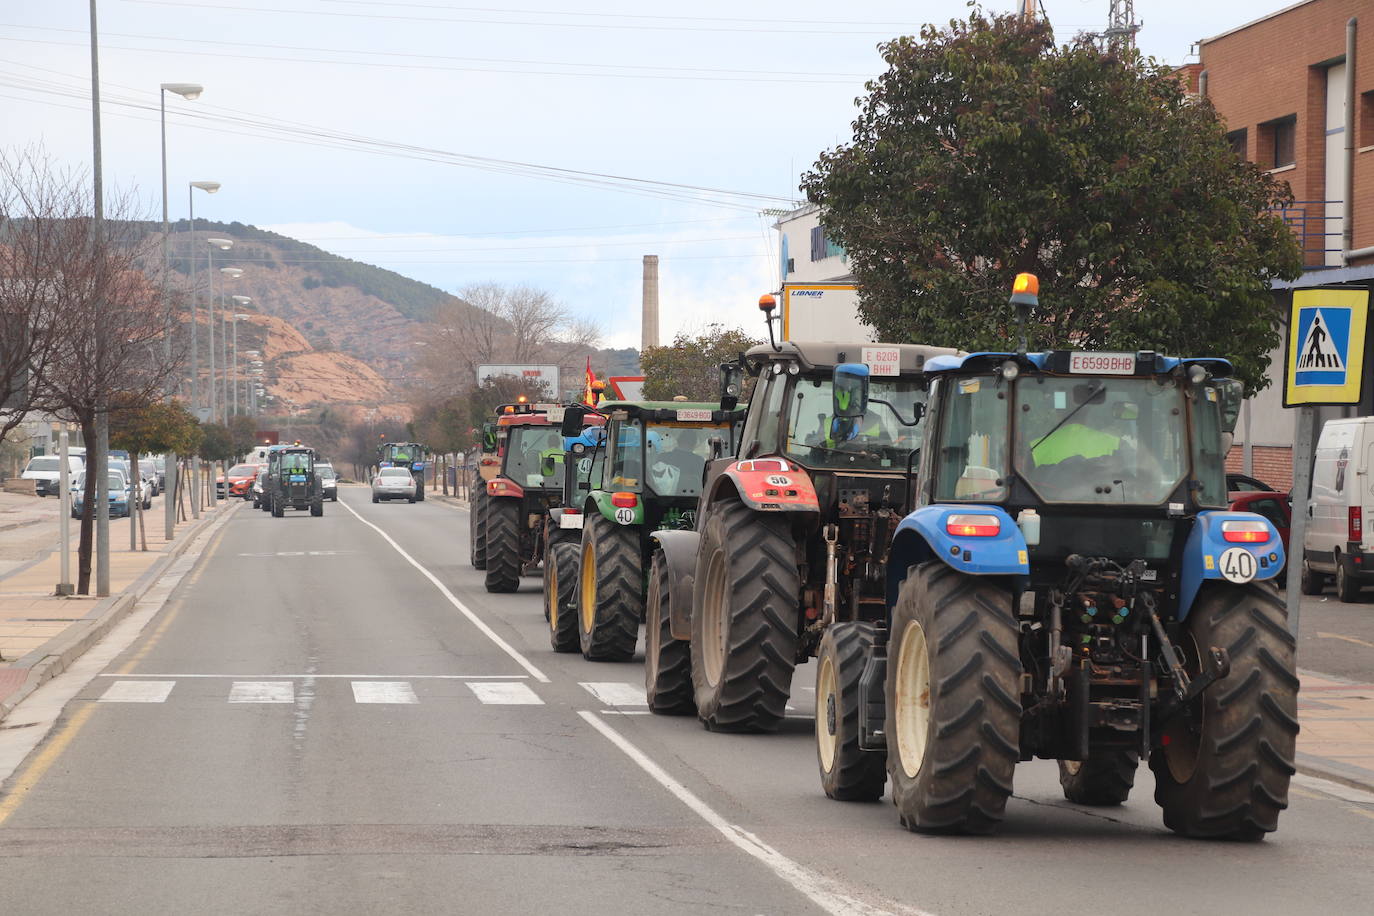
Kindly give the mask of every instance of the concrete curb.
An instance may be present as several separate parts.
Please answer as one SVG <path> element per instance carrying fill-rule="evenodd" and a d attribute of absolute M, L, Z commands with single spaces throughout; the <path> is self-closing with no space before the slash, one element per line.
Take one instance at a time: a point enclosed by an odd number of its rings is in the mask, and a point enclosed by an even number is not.
<path fill-rule="evenodd" d="M 43 523 L 49 519 L 34 519 L 29 521 L 8 523 L 0 526 L 0 531 L 6 531 Z"/>
<path fill-rule="evenodd" d="M 1344 764 L 1324 758 L 1302 753 L 1297 753 L 1297 771 L 1304 775 L 1315 777 L 1364 791 L 1374 793 L 1374 773 L 1365 769 Z"/>
<path fill-rule="evenodd" d="M 24 681 L 14 692 L 0 700 L 0 722 L 4 721 L 13 709 L 45 682 L 60 674 L 130 612 L 166 571 L 189 547 L 200 533 L 212 525 L 228 519 L 232 512 L 200 518 L 188 528 L 169 547 L 166 552 L 121 593 L 102 600 L 86 615 L 83 622 L 75 624 L 62 634 L 14 662 L 8 670 L 29 669 Z"/>

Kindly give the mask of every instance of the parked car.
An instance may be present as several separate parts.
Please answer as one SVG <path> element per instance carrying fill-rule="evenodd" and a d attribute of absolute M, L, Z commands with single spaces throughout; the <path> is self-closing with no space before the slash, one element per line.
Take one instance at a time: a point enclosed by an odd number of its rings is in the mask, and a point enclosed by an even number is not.
<path fill-rule="evenodd" d="M 1268 484 L 1254 477 L 1239 473 L 1227 473 L 1226 478 L 1228 492 L 1275 492 L 1274 488 Z"/>
<path fill-rule="evenodd" d="M 30 479 L 35 481 L 35 489 L 38 496 L 58 495 L 60 491 L 60 481 L 61 459 L 60 455 L 44 455 L 32 457 L 21 474 L 21 479 Z M 69 455 L 67 467 L 69 475 L 74 475 L 84 470 L 84 464 L 81 458 Z"/>
<path fill-rule="evenodd" d="M 152 488 L 148 479 L 141 476 L 135 476 L 126 452 L 117 453 L 112 450 L 108 459 L 108 470 L 119 470 L 127 480 L 133 481 L 136 486 L 142 509 L 151 509 Z M 121 459 L 117 454 L 126 455 Z"/>
<path fill-rule="evenodd" d="M 150 496 L 156 497 L 164 487 L 155 463 L 152 459 L 139 458 L 140 477 L 148 486 Z"/>
<path fill-rule="evenodd" d="M 254 464 L 239 464 L 231 467 L 226 475 L 218 476 L 216 482 L 216 493 L 218 498 L 222 499 L 226 497 L 226 485 L 229 496 L 245 497 L 250 491 L 253 483 L 259 473 L 260 465 Z"/>
<path fill-rule="evenodd" d="M 1277 528 L 1287 557 L 1290 543 L 1291 513 L 1291 494 L 1269 490 L 1242 490 L 1230 492 L 1227 497 L 1231 500 L 1229 508 L 1234 511 L 1254 512 L 1268 519 Z M 1276 581 L 1281 588 L 1286 582 L 1286 573 L 1281 573 Z"/>
<path fill-rule="evenodd" d="M 1308 508 L 1309 517 L 1303 546 L 1302 591 L 1306 594 L 1318 594 L 1328 578 L 1334 578 L 1337 595 L 1342 602 L 1355 601 L 1363 585 L 1374 580 L 1374 495 L 1365 483 L 1371 472 L 1370 451 L 1374 444 L 1374 417 L 1329 420 L 1324 426 L 1317 443 Z"/>
<path fill-rule="evenodd" d="M 108 475 L 108 495 L 111 517 L 126 517 L 130 515 L 132 490 L 129 480 L 120 470 L 109 470 Z M 85 473 L 84 471 L 72 482 L 72 517 L 78 519 L 82 516 L 84 505 Z"/>
<path fill-rule="evenodd" d="M 338 476 L 330 463 L 318 463 L 314 466 L 321 481 L 324 498 L 333 501 L 338 499 L 337 492 Z"/>
<path fill-rule="evenodd" d="M 416 489 L 415 480 L 409 467 L 387 467 L 380 469 L 371 484 L 372 502 L 376 503 L 382 500 L 406 499 L 413 504 L 416 500 Z"/>

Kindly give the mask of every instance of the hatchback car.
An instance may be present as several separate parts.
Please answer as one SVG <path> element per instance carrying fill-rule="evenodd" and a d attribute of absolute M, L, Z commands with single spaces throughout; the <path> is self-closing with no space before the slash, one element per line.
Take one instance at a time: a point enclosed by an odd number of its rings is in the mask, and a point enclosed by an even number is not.
<path fill-rule="evenodd" d="M 126 517 L 130 515 L 131 497 L 131 487 L 127 477 L 119 470 L 109 470 L 108 475 L 108 486 L 109 512 L 111 517 Z M 81 472 L 73 481 L 71 487 L 71 514 L 73 518 L 81 518 L 84 506 L 85 472 Z"/>
<path fill-rule="evenodd" d="M 321 482 L 324 498 L 333 501 L 339 500 L 337 494 L 338 476 L 331 464 L 325 463 L 317 463 L 315 467 L 317 475 Z"/>
<path fill-rule="evenodd" d="M 416 500 L 416 483 L 409 468 L 397 467 L 382 468 L 372 481 L 372 502 L 376 503 L 382 500 L 406 499 L 413 504 Z"/>

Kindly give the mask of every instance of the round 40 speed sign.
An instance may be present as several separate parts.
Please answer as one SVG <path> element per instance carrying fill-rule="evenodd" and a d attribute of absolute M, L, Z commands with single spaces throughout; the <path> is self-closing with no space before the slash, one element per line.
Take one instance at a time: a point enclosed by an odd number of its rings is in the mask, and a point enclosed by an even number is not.
<path fill-rule="evenodd" d="M 1233 546 L 1222 553 L 1219 559 L 1219 571 L 1227 581 L 1238 584 L 1244 584 L 1254 579 L 1258 571 L 1258 562 L 1253 553 L 1243 548 Z"/>

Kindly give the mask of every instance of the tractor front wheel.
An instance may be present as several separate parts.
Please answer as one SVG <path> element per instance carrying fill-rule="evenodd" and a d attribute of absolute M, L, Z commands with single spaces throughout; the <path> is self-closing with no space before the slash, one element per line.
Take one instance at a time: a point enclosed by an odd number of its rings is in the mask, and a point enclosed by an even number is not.
<path fill-rule="evenodd" d="M 597 510 L 586 515 L 582 536 L 578 593 L 580 646 L 585 659 L 597 661 L 624 661 L 633 657 L 644 607 L 642 562 L 638 528 L 622 526 L 608 520 Z"/>
<path fill-rule="evenodd" d="M 893 800 L 904 826 L 913 831 L 991 833 L 1001 822 L 1012 787 L 1014 768 L 1019 759 L 1020 691 L 1021 668 L 1010 593 L 982 577 L 965 575 L 936 560 L 923 563 L 903 582 L 893 613 L 886 688 L 886 730 Z"/>
<path fill-rule="evenodd" d="M 661 550 L 655 550 L 651 562 L 646 603 L 645 664 L 646 699 L 651 712 L 664 715 L 687 715 L 696 712 L 691 675 L 691 641 L 674 638 L 671 631 L 670 610 L 670 581 L 667 561 Z"/>
<path fill-rule="evenodd" d="M 489 498 L 484 481 L 480 481 L 479 485 L 472 489 L 469 503 L 470 563 L 474 569 L 483 570 L 487 567 L 487 545 L 486 514 Z"/>
<path fill-rule="evenodd" d="M 1192 837 L 1256 841 L 1275 829 L 1280 811 L 1287 807 L 1288 786 L 1295 769 L 1298 680 L 1295 661 L 1296 641 L 1287 628 L 1285 605 L 1272 588 L 1260 582 L 1242 586 L 1206 582 L 1187 618 L 1180 646 L 1190 675 L 1199 672 L 1201 653 L 1212 647 L 1226 647 L 1230 657 L 1230 674 L 1210 687 L 1191 707 L 1165 723 L 1161 746 L 1154 750 L 1148 763 L 1156 778 L 1155 800 L 1162 808 L 1165 825 L 1175 832 Z"/>
<path fill-rule="evenodd" d="M 509 498 L 491 499 L 486 509 L 487 559 L 485 585 L 487 592 L 500 593 L 510 593 L 518 590 L 521 569 L 520 534 L 521 500 Z"/>
<path fill-rule="evenodd" d="M 690 654 L 697 713 L 706 728 L 716 731 L 755 732 L 776 730 L 784 718 L 797 651 L 800 577 L 790 523 L 784 515 L 756 512 L 735 499 L 710 506 L 698 558 Z"/>
<path fill-rule="evenodd" d="M 844 622 L 831 625 L 826 631 L 819 646 L 817 664 L 815 730 L 818 762 L 823 789 L 830 798 L 849 801 L 871 801 L 881 798 L 886 784 L 885 755 L 880 751 L 863 750 L 859 745 L 859 729 L 863 703 L 859 686 L 868 653 L 875 640 L 875 625 L 865 622 Z"/>
<path fill-rule="evenodd" d="M 569 541 L 561 541 L 551 544 L 546 558 L 544 572 L 544 592 L 545 614 L 550 630 L 550 644 L 555 652 L 579 652 L 577 596 L 577 576 L 580 545 Z"/>
<path fill-rule="evenodd" d="M 1110 806 L 1123 804 L 1127 800 L 1132 789 L 1140 755 L 1133 750 L 1099 750 L 1083 761 L 1058 760 L 1059 778 L 1065 798 L 1074 803 L 1089 806 Z"/>

